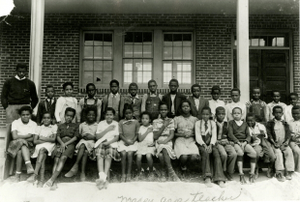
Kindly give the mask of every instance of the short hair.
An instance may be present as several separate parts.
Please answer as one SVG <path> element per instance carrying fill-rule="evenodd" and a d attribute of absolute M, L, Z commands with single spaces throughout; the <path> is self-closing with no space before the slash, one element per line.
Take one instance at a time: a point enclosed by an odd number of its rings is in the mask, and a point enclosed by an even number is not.
<path fill-rule="evenodd" d="M 66 116 L 67 112 L 73 112 L 74 113 L 74 117 L 73 115 L 74 118 L 76 114 L 76 110 L 75 109 L 71 107 L 67 107 L 65 110 L 65 114 Z"/>
<path fill-rule="evenodd" d="M 215 111 L 216 115 L 219 111 L 223 111 L 222 110 L 226 112 L 225 108 L 221 106 L 220 106 L 216 108 Z"/>
<path fill-rule="evenodd" d="M 235 109 L 239 109 L 241 112 L 242 113 L 243 112 L 241 108 L 239 107 L 234 107 L 232 110 L 232 114 Z"/>
<path fill-rule="evenodd" d="M 18 111 L 18 112 L 20 116 L 22 112 L 25 111 L 29 111 L 30 114 L 32 114 L 33 110 L 31 107 L 26 105 L 27 106 L 22 106 Z"/>
<path fill-rule="evenodd" d="M 256 119 L 256 118 L 255 114 L 250 112 L 251 113 L 247 113 L 246 119 L 250 117 L 252 117 Z"/>
<path fill-rule="evenodd" d="M 240 92 L 238 93 L 241 94 L 241 92 L 239 88 L 233 88 L 234 89 L 231 89 L 230 93 L 232 93 L 234 91 Z"/>
<path fill-rule="evenodd" d="M 171 83 L 172 82 L 176 82 L 179 87 L 179 83 L 177 79 L 171 79 L 169 82 L 169 86 Z"/>
<path fill-rule="evenodd" d="M 110 88 L 111 87 L 113 83 L 117 84 L 118 88 L 119 86 L 119 81 L 115 79 L 113 79 L 112 81 L 111 79 L 109 86 L 110 84 Z"/>
<path fill-rule="evenodd" d="M 167 107 L 167 109 L 169 109 L 168 104 L 165 102 L 160 102 L 159 106 L 159 110 L 160 109 L 162 105 L 166 105 Z"/>
<path fill-rule="evenodd" d="M 199 87 L 199 88 L 201 92 L 201 86 L 198 84 L 193 84 L 191 87 L 191 92 L 193 92 L 193 88 L 195 87 Z"/>
<path fill-rule="evenodd" d="M 211 110 L 210 107 L 203 107 L 201 111 L 202 114 L 204 110 L 208 110 L 211 114 Z"/>
<path fill-rule="evenodd" d="M 272 90 L 272 95 L 273 97 L 274 93 L 279 93 L 280 96 L 281 94 L 279 90 Z"/>
<path fill-rule="evenodd" d="M 43 113 L 42 116 L 43 117 L 45 116 L 43 115 L 49 114 L 51 119 L 53 118 L 50 111 L 47 111 Z"/>
<path fill-rule="evenodd" d="M 152 120 L 151 115 L 149 112 L 145 111 L 143 112 L 142 112 L 140 116 L 141 118 L 141 120 L 144 115 L 148 115 L 151 123 Z"/>
<path fill-rule="evenodd" d="M 86 86 L 86 93 L 88 90 L 89 86 L 93 86 L 96 90 L 96 87 L 94 83 L 88 83 Z"/>
<path fill-rule="evenodd" d="M 179 111 L 181 115 L 182 113 L 182 107 L 183 103 L 188 103 L 190 108 L 191 108 L 191 102 L 187 99 L 185 99 L 181 101 L 179 107 Z"/>
<path fill-rule="evenodd" d="M 296 96 L 298 99 L 298 94 L 294 92 L 293 92 L 289 94 L 289 99 L 291 99 L 291 96 Z"/>
<path fill-rule="evenodd" d="M 294 106 L 293 105 L 292 110 L 299 110 L 300 108 L 300 106 Z"/>
<path fill-rule="evenodd" d="M 114 108 L 110 107 L 107 107 L 106 112 L 105 110 L 105 114 L 109 111 L 111 111 L 113 114 L 114 116 L 115 114 L 116 113 Z"/>
<path fill-rule="evenodd" d="M 273 107 L 272 112 L 273 113 L 274 113 L 276 109 L 281 109 L 282 113 L 283 112 L 283 108 L 281 106 L 277 105 Z"/>
<path fill-rule="evenodd" d="M 148 87 L 149 85 L 149 84 L 153 82 L 157 85 L 157 82 L 153 79 L 152 79 L 148 81 Z"/>
<path fill-rule="evenodd" d="M 85 111 L 86 112 L 86 116 L 90 111 L 93 111 L 95 114 L 97 119 L 97 107 L 93 106 L 89 106 L 91 107 L 87 107 Z"/>
<path fill-rule="evenodd" d="M 260 87 L 256 87 L 258 86 L 254 87 L 253 86 L 252 91 L 256 89 L 260 90 L 261 91 Z"/>
<path fill-rule="evenodd" d="M 129 89 L 133 86 L 135 86 L 138 90 L 138 86 L 137 83 L 133 82 L 129 84 Z"/>
<path fill-rule="evenodd" d="M 123 113 L 124 118 L 125 116 L 126 109 L 127 110 L 131 110 L 133 113 L 133 108 L 131 104 L 126 103 L 124 106 Z"/>
<path fill-rule="evenodd" d="M 69 87 L 69 84 L 72 88 L 73 90 L 74 86 L 72 82 L 65 82 L 63 85 L 63 90 L 65 90 L 68 85 Z"/>
<path fill-rule="evenodd" d="M 218 85 L 214 85 L 211 89 L 211 94 L 212 94 L 214 90 L 219 90 L 221 93 L 221 89 Z"/>
<path fill-rule="evenodd" d="M 25 68 L 27 72 L 28 68 L 28 65 L 24 63 L 18 63 L 16 66 L 16 71 L 21 68 Z"/>
<path fill-rule="evenodd" d="M 46 85 L 45 90 L 46 92 L 48 88 L 53 88 L 54 90 L 54 86 L 50 84 L 48 85 Z"/>

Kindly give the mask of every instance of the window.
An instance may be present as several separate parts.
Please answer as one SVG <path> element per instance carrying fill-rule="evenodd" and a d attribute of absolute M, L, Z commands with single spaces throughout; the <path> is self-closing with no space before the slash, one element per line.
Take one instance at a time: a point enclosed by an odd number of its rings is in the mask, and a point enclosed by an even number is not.
<path fill-rule="evenodd" d="M 124 84 L 128 84 L 132 82 L 136 82 L 140 84 L 146 84 L 152 77 L 152 71 L 153 49 L 153 39 L 152 32 L 126 32 L 126 34 L 124 37 L 123 60 L 123 66 Z"/>
<path fill-rule="evenodd" d="M 109 83 L 112 78 L 113 62 L 113 40 L 112 33 L 102 32 L 83 32 L 83 46 L 82 69 L 82 79 L 81 83 L 83 87 L 88 83 L 105 84 Z"/>
<path fill-rule="evenodd" d="M 164 33 L 163 52 L 163 83 L 166 84 L 173 78 L 177 79 L 180 84 L 192 84 L 192 70 L 193 58 L 192 33 Z"/>
<path fill-rule="evenodd" d="M 289 47 L 289 38 L 288 34 L 280 34 L 276 35 L 264 34 L 259 35 L 253 34 L 251 34 L 249 38 L 249 46 L 252 47 Z M 236 47 L 237 43 L 236 36 L 234 36 L 235 38 L 234 44 Z"/>

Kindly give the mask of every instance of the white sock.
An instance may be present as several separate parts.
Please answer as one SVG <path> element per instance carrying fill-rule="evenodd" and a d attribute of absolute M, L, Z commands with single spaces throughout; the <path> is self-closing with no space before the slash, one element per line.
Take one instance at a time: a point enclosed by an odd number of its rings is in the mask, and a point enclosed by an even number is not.
<path fill-rule="evenodd" d="M 104 181 L 105 183 L 107 176 L 104 172 L 100 172 L 99 175 L 100 179 Z"/>
<path fill-rule="evenodd" d="M 16 171 L 16 174 L 20 175 L 21 173 L 22 172 Z"/>
<path fill-rule="evenodd" d="M 30 161 L 26 161 L 25 164 L 30 164 L 31 162 Z"/>

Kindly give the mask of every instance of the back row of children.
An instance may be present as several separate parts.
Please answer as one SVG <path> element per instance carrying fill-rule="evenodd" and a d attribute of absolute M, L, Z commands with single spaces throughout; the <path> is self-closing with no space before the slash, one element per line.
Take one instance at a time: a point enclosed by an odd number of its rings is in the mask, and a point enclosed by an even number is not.
<path fill-rule="evenodd" d="M 157 91 L 157 83 L 153 80 L 148 81 L 149 93 L 140 98 L 137 93 L 138 87 L 136 83 L 130 83 L 129 88 L 129 96 L 123 96 L 119 94 L 119 83 L 116 79 L 110 82 L 110 93 L 101 100 L 95 98 L 96 90 L 95 85 L 91 83 L 86 86 L 87 97 L 82 98 L 78 104 L 76 98 L 72 97 L 73 84 L 68 82 L 63 85 L 64 95 L 56 100 L 53 86 L 46 86 L 46 99 L 38 105 L 37 124 L 29 119 L 32 112 L 31 107 L 25 106 L 20 109 L 20 118 L 12 123 L 13 140 L 8 149 L 8 153 L 17 158 L 17 177 L 21 171 L 22 159 L 24 159 L 28 174 L 32 174 L 27 181 L 35 181 L 42 185 L 44 181 L 45 160 L 47 155 L 54 157 L 53 175 L 43 186 L 56 188 L 56 180 L 63 168 L 67 158 L 72 158 L 77 149 L 76 162 L 69 172 L 64 175 L 69 178 L 77 174 L 81 163 L 81 169 L 80 180 L 85 181 L 85 167 L 88 157 L 96 157 L 99 178 L 96 182 L 98 189 L 107 188 L 111 160 L 121 161 L 122 169 L 121 183 L 131 181 L 133 156 L 136 155 L 136 159 L 138 171 L 137 178 L 141 175 L 142 168 L 141 163 L 142 155 L 146 156 L 149 169 L 149 178 L 153 180 L 153 155 L 160 159 L 160 179 L 165 180 L 167 175 L 170 180 L 180 181 L 172 166 L 171 159 L 179 159 L 182 176 L 187 172 L 189 166 L 201 159 L 201 168 L 205 182 L 209 187 L 213 181 L 223 187 L 226 180 L 232 180 L 236 161 L 238 168 L 241 183 L 246 183 L 243 171 L 244 152 L 250 159 L 250 168 L 249 181 L 253 183 L 258 174 L 257 160 L 262 157 L 268 165 L 267 177 L 275 175 L 280 182 L 290 178 L 293 171 L 300 172 L 300 151 L 299 147 L 300 139 L 300 108 L 296 105 L 298 97 L 294 92 L 290 96 L 292 104 L 288 106 L 280 102 L 280 92 L 273 91 L 273 102 L 267 105 L 260 98 L 260 88 L 253 89 L 253 98 L 250 102 L 244 103 L 240 102 L 241 91 L 236 88 L 231 90 L 232 102 L 225 105 L 219 98 L 221 91 L 220 86 L 212 86 L 212 100 L 208 101 L 201 97 L 201 86 L 195 83 L 191 88 L 192 96 L 186 97 L 178 92 L 179 82 L 173 78 L 169 83 L 170 92 L 162 97 Z M 34 170 L 32 166 L 30 157 L 38 159 Z M 289 120 L 289 125 L 285 120 Z"/>

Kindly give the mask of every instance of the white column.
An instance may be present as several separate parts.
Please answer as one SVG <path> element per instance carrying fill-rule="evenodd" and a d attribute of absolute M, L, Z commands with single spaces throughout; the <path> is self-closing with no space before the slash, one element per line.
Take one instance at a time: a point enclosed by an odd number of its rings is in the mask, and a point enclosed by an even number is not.
<path fill-rule="evenodd" d="M 241 101 L 248 101 L 249 99 L 250 78 L 249 65 L 249 0 L 237 0 L 237 83 L 238 87 L 241 91 Z"/>
<path fill-rule="evenodd" d="M 30 79 L 35 83 L 37 90 L 38 95 L 40 96 L 41 92 L 41 84 L 42 70 L 43 48 L 44 26 L 45 0 L 31 0 L 31 23 L 30 44 L 30 67 L 29 71 Z"/>

